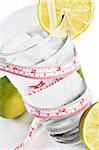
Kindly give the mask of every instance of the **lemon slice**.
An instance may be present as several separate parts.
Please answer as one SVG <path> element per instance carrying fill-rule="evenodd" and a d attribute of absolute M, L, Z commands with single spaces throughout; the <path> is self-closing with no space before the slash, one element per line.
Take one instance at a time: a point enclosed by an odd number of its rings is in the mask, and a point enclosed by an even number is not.
<path fill-rule="evenodd" d="M 86 110 L 84 114 L 82 116 L 80 122 L 80 131 L 81 139 L 82 139 L 84 143 L 87 147 L 89 150 L 99 150 L 99 102 L 96 103 Z"/>
<path fill-rule="evenodd" d="M 94 4 L 93 0 L 43 0 L 39 0 L 38 9 L 38 16 L 40 23 L 44 30 L 51 34 L 52 32 L 52 28 L 54 28 L 58 26 L 61 22 L 64 15 L 64 17 L 61 28 L 65 28 L 65 31 L 69 31 L 71 34 L 72 38 L 75 38 L 85 30 L 86 30 L 88 26 L 89 26 L 93 16 L 94 8 Z M 49 12 L 49 6 L 50 8 L 51 6 L 50 10 Z M 49 3 L 47 2 L 49 1 Z M 52 24 L 53 22 L 53 26 Z"/>

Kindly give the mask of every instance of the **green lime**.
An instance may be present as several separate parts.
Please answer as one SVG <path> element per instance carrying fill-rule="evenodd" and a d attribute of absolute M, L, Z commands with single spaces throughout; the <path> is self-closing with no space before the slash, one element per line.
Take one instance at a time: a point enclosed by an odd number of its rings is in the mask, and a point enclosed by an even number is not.
<path fill-rule="evenodd" d="M 22 100 L 22 98 L 20 94 L 10 81 L 5 75 L 4 77 L 0 79 L 0 116 L 6 118 L 10 119 L 15 118 L 19 116 L 25 112 L 25 109 L 24 104 Z"/>
<path fill-rule="evenodd" d="M 76 72 L 78 72 L 80 76 L 84 79 L 84 77 L 82 69 L 80 69 Z"/>

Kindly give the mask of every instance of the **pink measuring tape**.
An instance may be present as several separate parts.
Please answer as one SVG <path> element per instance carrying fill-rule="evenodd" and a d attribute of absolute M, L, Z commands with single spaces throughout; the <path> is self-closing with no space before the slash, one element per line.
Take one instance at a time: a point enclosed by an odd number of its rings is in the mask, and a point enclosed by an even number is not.
<path fill-rule="evenodd" d="M 65 64 L 67 63 L 58 66 L 54 66 L 38 67 L 25 67 L 7 63 L 2 61 L 0 63 L 0 70 L 20 76 L 33 79 L 34 80 L 38 79 L 40 81 L 39 84 L 31 86 L 30 85 L 26 94 L 29 96 L 30 96 L 37 93 L 38 92 L 40 92 L 45 89 L 49 87 L 70 75 L 80 69 L 80 65 L 78 60 L 76 56 L 75 56 L 69 64 Z M 58 107 L 59 108 L 53 108 L 48 109 L 42 108 L 38 108 L 31 105 L 26 101 L 24 102 L 27 109 L 30 114 L 36 117 L 33 122 L 28 133 L 27 137 L 20 145 L 15 148 L 15 150 L 18 150 L 25 146 L 32 138 L 36 131 L 39 127 L 41 125 L 39 117 L 40 118 L 48 119 L 55 118 L 66 118 L 74 115 L 82 111 L 89 103 L 92 97 L 91 92 L 87 89 L 81 97 L 80 97 L 76 100 L 66 105 Z M 50 82 L 46 82 L 49 80 L 50 80 Z"/>
<path fill-rule="evenodd" d="M 61 106 L 57 108 L 50 109 L 46 109 L 38 108 L 34 107 L 26 102 L 25 101 L 25 105 L 29 113 L 33 116 L 40 118 L 49 119 L 62 118 L 66 118 L 74 115 L 78 113 L 82 110 L 87 106 L 89 102 L 92 97 L 90 90 L 87 89 L 83 95 L 81 97 L 74 101 L 70 103 L 63 106 Z"/>
<path fill-rule="evenodd" d="M 53 118 L 66 118 L 74 115 L 80 112 L 89 104 L 91 99 L 92 99 L 92 95 L 90 91 L 91 90 L 86 89 L 85 93 L 83 95 L 73 102 L 65 106 L 62 106 L 55 109 L 44 109 L 36 108 L 32 106 L 25 102 L 26 107 L 29 113 L 32 115 L 36 117 L 32 123 L 27 135 L 26 139 L 19 145 L 13 150 L 21 150 L 21 148 L 22 148 L 29 143 L 32 138 L 37 130 L 41 125 L 40 119 L 38 118 L 46 118 L 44 119 Z"/>
<path fill-rule="evenodd" d="M 20 76 L 33 79 L 45 80 L 52 79 L 56 79 L 63 78 L 65 75 L 65 77 L 80 69 L 80 65 L 78 60 L 76 56 L 75 56 L 69 64 L 66 63 L 61 65 L 56 66 L 36 67 L 26 67 L 12 64 L 8 63 L 7 63 L 4 61 L 0 61 L 0 70 L 6 72 L 14 74 Z"/>

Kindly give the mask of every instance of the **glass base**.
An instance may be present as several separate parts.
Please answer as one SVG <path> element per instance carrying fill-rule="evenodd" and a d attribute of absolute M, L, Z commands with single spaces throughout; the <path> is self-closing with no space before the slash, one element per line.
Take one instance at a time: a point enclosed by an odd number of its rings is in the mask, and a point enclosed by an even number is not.
<path fill-rule="evenodd" d="M 77 127 L 65 133 L 53 135 L 49 134 L 52 136 L 50 137 L 53 137 L 55 141 L 60 143 L 67 144 L 71 144 L 80 142 L 79 129 L 79 127 Z"/>
<path fill-rule="evenodd" d="M 55 141 L 62 144 L 71 144 L 69 145 L 73 144 L 74 145 L 79 144 L 81 143 L 80 138 L 79 125 L 80 119 L 85 110 L 91 105 L 91 101 L 81 112 L 76 114 L 76 115 L 66 118 L 56 119 L 50 119 L 46 120 L 48 119 L 44 120 L 46 119 L 41 119 L 42 125 L 46 128 L 49 133 L 49 134 L 54 140 Z"/>

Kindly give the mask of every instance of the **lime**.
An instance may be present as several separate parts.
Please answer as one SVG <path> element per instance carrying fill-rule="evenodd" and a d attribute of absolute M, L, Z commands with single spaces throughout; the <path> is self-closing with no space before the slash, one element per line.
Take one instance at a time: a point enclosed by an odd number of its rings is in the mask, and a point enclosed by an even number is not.
<path fill-rule="evenodd" d="M 0 79 L 0 116 L 6 118 L 10 119 L 15 118 L 19 116 L 25 112 L 25 109 L 24 104 L 22 100 L 22 98 L 18 91 L 17 90 L 6 76 L 4 76 L 4 77 Z"/>
<path fill-rule="evenodd" d="M 65 31 L 70 31 L 71 35 L 71 36 L 73 39 L 75 38 L 87 29 L 87 28 L 90 24 L 91 21 L 93 17 L 94 8 L 94 4 L 93 0 L 39 0 L 38 9 L 38 15 L 39 21 L 41 25 L 44 30 L 51 34 L 56 27 L 62 22 L 62 27 L 61 25 L 62 30 L 65 29 Z M 62 33 L 59 34 L 63 34 L 63 31 Z M 63 16 L 64 16 L 65 16 L 64 19 Z M 63 19 L 63 21 L 62 21 L 62 17 Z"/>
<path fill-rule="evenodd" d="M 80 129 L 80 132 L 81 138 L 83 142 L 89 150 L 99 150 L 99 102 L 98 102 L 94 104 L 85 111 L 80 120 L 80 127 L 79 125 Z"/>
<path fill-rule="evenodd" d="M 84 79 L 84 77 L 82 69 L 80 69 L 77 71 L 80 76 Z"/>

